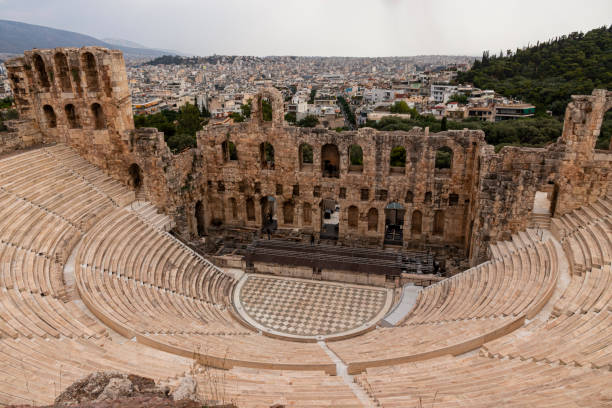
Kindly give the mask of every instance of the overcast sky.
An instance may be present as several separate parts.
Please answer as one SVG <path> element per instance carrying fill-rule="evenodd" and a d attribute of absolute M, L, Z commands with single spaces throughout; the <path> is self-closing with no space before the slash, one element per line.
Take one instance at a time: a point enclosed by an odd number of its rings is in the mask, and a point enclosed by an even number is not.
<path fill-rule="evenodd" d="M 433 54 L 480 55 L 483 50 L 513 49 L 574 31 L 584 31 L 612 23 L 612 0 L 418 0 L 116 0 L 0 0 L 0 18 L 59 28 L 103 38 L 107 37 L 131 40 L 150 47 L 172 49 L 199 55 L 221 54 L 260 55 L 383 56 Z"/>

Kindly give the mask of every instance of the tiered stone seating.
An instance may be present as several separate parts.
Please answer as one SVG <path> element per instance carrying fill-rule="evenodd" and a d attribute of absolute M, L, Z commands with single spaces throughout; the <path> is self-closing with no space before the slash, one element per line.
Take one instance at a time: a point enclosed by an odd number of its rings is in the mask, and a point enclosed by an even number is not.
<path fill-rule="evenodd" d="M 159 381 L 172 381 L 190 370 L 190 359 L 166 353 L 129 341 L 118 343 L 109 339 L 93 341 L 87 339 L 53 338 L 35 337 L 0 338 L 0 405 L 11 404 L 30 404 L 43 405 L 52 404 L 55 397 L 70 384 L 95 371 L 121 371 L 157 379 Z"/>
<path fill-rule="evenodd" d="M 101 217 L 117 208 L 109 193 L 117 197 L 129 197 L 129 191 L 125 187 L 122 192 L 94 188 L 92 183 L 81 176 L 77 177 L 67 167 L 44 149 L 39 149 L 0 160 L 0 405 L 29 403 L 49 404 L 62 389 L 79 378 L 93 371 L 106 370 L 122 370 L 164 380 L 179 376 L 189 369 L 190 359 L 168 354 L 128 341 L 122 343 L 111 340 L 107 329 L 86 312 L 74 301 L 67 299 L 63 276 L 64 265 L 75 244 L 79 241 L 83 233 Z M 65 157 L 77 157 L 75 153 L 65 149 Z M 98 174 L 99 182 L 104 184 L 102 177 Z"/>
<path fill-rule="evenodd" d="M 432 360 L 386 367 L 369 368 L 355 379 L 382 407 L 475 407 L 596 407 L 605 406 L 610 403 L 609 386 L 612 381 L 612 373 L 606 370 L 593 370 L 588 368 L 546 364 L 529 361 L 492 359 L 481 356 L 465 357 L 461 358 L 446 356 Z"/>
<path fill-rule="evenodd" d="M 458 354 L 477 348 L 484 343 L 509 332 L 521 326 L 525 318 L 531 318 L 542 308 L 554 291 L 558 276 L 558 265 L 557 254 L 552 242 L 548 240 L 519 248 L 498 260 L 488 262 L 426 288 L 420 293 L 414 308 L 401 327 L 380 328 L 358 337 L 330 343 L 329 347 L 348 363 L 350 372 L 358 372 L 366 367 L 384 365 L 424 359 L 444 354 Z M 379 347 L 383 343 L 388 347 Z"/>
<path fill-rule="evenodd" d="M 169 231 L 174 228 L 175 224 L 173 220 L 168 216 L 164 214 L 158 212 L 157 208 L 151 204 L 145 201 L 136 201 L 130 204 L 129 209 L 135 212 L 139 217 L 147 222 L 151 225 L 163 231 Z"/>
<path fill-rule="evenodd" d="M 501 259 L 506 256 L 508 256 L 512 253 L 520 250 L 523 248 L 535 246 L 535 243 L 542 241 L 542 235 L 536 229 L 528 229 L 525 231 L 520 231 L 517 233 L 512 235 L 512 239 L 507 241 L 499 241 L 490 245 L 491 259 Z"/>
<path fill-rule="evenodd" d="M 240 365 L 264 367 L 282 367 L 313 366 L 333 373 L 335 368 L 323 350 L 315 343 L 293 344 L 288 348 L 286 342 L 258 335 L 248 330 L 234 319 L 229 310 L 229 296 L 234 283 L 233 278 L 198 257 L 161 231 L 144 222 L 132 212 L 122 209 L 110 214 L 93 228 L 83 242 L 77 255 L 77 282 L 82 299 L 99 318 L 115 330 L 127 337 L 137 337 L 138 341 L 168 351 L 187 356 L 199 353 L 212 365 L 219 367 L 230 367 Z"/>
<path fill-rule="evenodd" d="M 289 407 L 333 407 L 337 408 L 364 407 L 339 376 L 330 376 L 322 372 L 310 371 L 287 371 L 255 369 L 251 368 L 237 367 L 229 371 L 207 368 L 197 375 L 198 386 L 205 399 L 231 403 L 242 408 L 270 407 L 276 404 Z"/>
<path fill-rule="evenodd" d="M 489 356 L 501 358 L 508 357 L 512 359 L 516 358 L 608 369 L 612 366 L 612 293 L 610 289 L 612 260 L 612 235 L 609 221 L 612 204 L 607 198 L 602 198 L 592 205 L 581 208 L 553 221 L 554 233 L 561 241 L 572 269 L 571 280 L 554 306 L 552 316 L 546 321 L 535 320 L 523 328 L 510 335 L 487 344 L 482 348 Z"/>

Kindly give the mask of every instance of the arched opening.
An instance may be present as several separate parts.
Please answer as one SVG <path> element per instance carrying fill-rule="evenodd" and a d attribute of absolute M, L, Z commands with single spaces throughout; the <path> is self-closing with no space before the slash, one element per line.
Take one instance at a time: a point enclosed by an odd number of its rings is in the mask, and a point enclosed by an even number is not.
<path fill-rule="evenodd" d="M 406 161 L 406 149 L 402 146 L 396 146 L 391 149 L 390 156 L 390 173 L 394 173 L 401 174 L 405 173 Z"/>
<path fill-rule="evenodd" d="M 195 206 L 195 210 L 194 213 L 196 221 L 197 233 L 199 237 L 205 236 L 206 232 L 205 223 L 205 218 L 204 209 L 202 201 L 197 201 Z"/>
<path fill-rule="evenodd" d="M 261 104 L 260 108 L 261 116 L 262 121 L 266 121 L 267 122 L 272 121 L 272 105 L 270 99 L 266 97 L 262 97 L 261 100 Z"/>
<path fill-rule="evenodd" d="M 302 220 L 304 225 L 310 225 L 312 221 L 312 208 L 310 203 L 303 203 L 302 208 Z"/>
<path fill-rule="evenodd" d="M 306 143 L 302 143 L 299 147 L 300 168 L 311 167 L 313 163 L 313 151 L 312 146 Z"/>
<path fill-rule="evenodd" d="M 424 203 L 429 204 L 431 203 L 432 199 L 432 193 L 428 191 L 428 192 L 425 193 L 424 199 Z"/>
<path fill-rule="evenodd" d="M 57 122 L 56 115 L 53 109 L 50 105 L 44 105 L 43 108 L 44 115 L 45 117 L 45 121 L 48 128 L 56 128 L 57 126 Z"/>
<path fill-rule="evenodd" d="M 600 129 L 600 132 L 596 142 L 595 148 L 603 150 L 612 150 L 612 110 L 609 110 L 604 114 Z"/>
<path fill-rule="evenodd" d="M 94 121 L 94 128 L 98 130 L 105 129 L 106 127 L 106 121 L 104 113 L 102 108 L 100 104 L 96 103 L 95 103 L 91 105 L 91 109 Z"/>
<path fill-rule="evenodd" d="M 417 210 L 416 210 L 412 213 L 411 222 L 411 233 L 414 234 L 421 234 L 422 230 L 422 215 L 421 211 Z"/>
<path fill-rule="evenodd" d="M 349 171 L 359 172 L 363 172 L 363 151 L 360 145 L 354 144 L 349 147 Z"/>
<path fill-rule="evenodd" d="M 254 201 L 252 197 L 248 197 L 246 201 L 246 208 L 247 220 L 250 221 L 255 221 L 256 219 L 255 214 L 255 210 Z"/>
<path fill-rule="evenodd" d="M 62 92 L 70 92 L 72 91 L 70 78 L 69 73 L 68 63 L 65 54 L 61 53 L 56 53 L 54 57 L 55 66 Z"/>
<path fill-rule="evenodd" d="M 93 54 L 89 52 L 85 52 L 82 56 L 81 60 L 83 69 L 85 72 L 86 81 L 87 85 L 89 91 L 96 92 L 99 90 L 99 85 L 97 67 L 96 60 Z"/>
<path fill-rule="evenodd" d="M 294 220 L 294 204 L 292 200 L 290 200 L 283 203 L 283 218 L 284 224 L 289 225 L 293 224 Z"/>
<path fill-rule="evenodd" d="M 449 201 L 448 205 L 450 206 L 454 206 L 458 205 L 459 197 L 457 194 L 451 193 L 449 196 Z"/>
<path fill-rule="evenodd" d="M 548 193 L 544 191 L 536 191 L 534 198 L 532 213 L 537 215 L 546 216 L 550 216 L 552 207 L 550 198 Z"/>
<path fill-rule="evenodd" d="M 274 169 L 275 160 L 274 153 L 274 147 L 268 142 L 262 142 L 260 145 L 260 162 L 263 169 Z"/>
<path fill-rule="evenodd" d="M 76 110 L 73 104 L 67 104 L 64 109 L 68 124 L 70 129 L 79 128 L 80 128 L 80 125 L 77 114 L 76 115 Z"/>
<path fill-rule="evenodd" d="M 236 220 L 238 217 L 238 215 L 237 202 L 235 198 L 231 197 L 230 199 L 229 197 L 229 206 L 231 218 L 232 220 Z"/>
<path fill-rule="evenodd" d="M 411 192 L 410 190 L 406 192 L 405 201 L 405 202 L 409 204 L 413 203 L 414 199 L 414 195 L 412 191 Z"/>
<path fill-rule="evenodd" d="M 139 191 L 143 184 L 144 180 L 144 178 L 142 170 L 138 164 L 134 163 L 132 164 L 131 164 L 128 170 L 130 177 L 130 185 L 137 191 Z"/>
<path fill-rule="evenodd" d="M 266 196 L 261 198 L 260 203 L 261 209 L 262 229 L 267 232 L 276 230 L 278 224 L 276 216 L 276 201 L 274 197 L 270 196 Z"/>
<path fill-rule="evenodd" d="M 435 163 L 435 169 L 439 170 L 450 169 L 452 168 L 453 151 L 449 147 L 445 146 L 436 150 Z"/>
<path fill-rule="evenodd" d="M 321 230 L 320 237 L 323 239 L 338 239 L 339 231 L 340 208 L 334 199 L 324 199 L 320 201 L 321 219 Z"/>
<path fill-rule="evenodd" d="M 357 207 L 355 206 L 350 206 L 347 211 L 348 224 L 349 229 L 357 229 L 358 227 L 359 212 Z"/>
<path fill-rule="evenodd" d="M 339 178 L 340 169 L 339 162 L 339 152 L 337 146 L 333 144 L 326 144 L 322 146 L 321 154 L 321 158 L 322 176 L 325 177 L 335 178 Z"/>
<path fill-rule="evenodd" d="M 367 216 L 368 224 L 368 231 L 373 231 L 373 232 L 377 231 L 378 221 L 378 210 L 375 208 L 371 208 L 368 212 Z"/>
<path fill-rule="evenodd" d="M 397 244 L 401 245 L 403 242 L 403 227 L 405 211 L 404 207 L 399 202 L 390 202 L 385 208 L 385 243 L 390 244 Z"/>
<path fill-rule="evenodd" d="M 238 160 L 237 151 L 234 143 L 230 141 L 224 141 L 223 143 L 222 141 L 223 161 L 225 162 Z"/>
<path fill-rule="evenodd" d="M 433 235 L 443 235 L 444 233 L 444 224 L 445 218 L 444 211 L 442 210 L 436 210 L 434 213 L 434 218 Z"/>
<path fill-rule="evenodd" d="M 43 60 L 41 56 L 36 53 L 33 58 L 34 62 L 34 67 L 36 71 L 39 81 L 40 86 L 46 90 L 50 87 L 50 83 L 47 71 Z"/>

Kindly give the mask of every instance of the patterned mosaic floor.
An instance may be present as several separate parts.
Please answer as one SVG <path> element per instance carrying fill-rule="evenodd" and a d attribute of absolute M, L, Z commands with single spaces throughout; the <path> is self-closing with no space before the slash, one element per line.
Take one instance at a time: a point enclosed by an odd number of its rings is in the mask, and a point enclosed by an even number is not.
<path fill-rule="evenodd" d="M 383 289 L 326 282 L 319 282 L 297 279 L 250 275 L 240 290 L 240 303 L 249 317 L 261 325 L 274 331 L 299 336 L 310 336 L 329 335 L 349 331 L 363 325 L 377 316 L 382 310 L 386 303 L 387 292 Z"/>

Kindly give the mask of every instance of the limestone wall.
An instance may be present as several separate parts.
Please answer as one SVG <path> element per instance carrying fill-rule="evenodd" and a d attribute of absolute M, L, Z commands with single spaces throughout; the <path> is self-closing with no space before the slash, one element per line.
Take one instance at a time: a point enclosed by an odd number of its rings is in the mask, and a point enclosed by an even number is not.
<path fill-rule="evenodd" d="M 42 134 L 38 129 L 34 122 L 30 120 L 12 120 L 5 122 L 8 130 L 0 133 L 0 154 L 6 153 L 27 148 L 41 144 L 43 142 Z"/>

